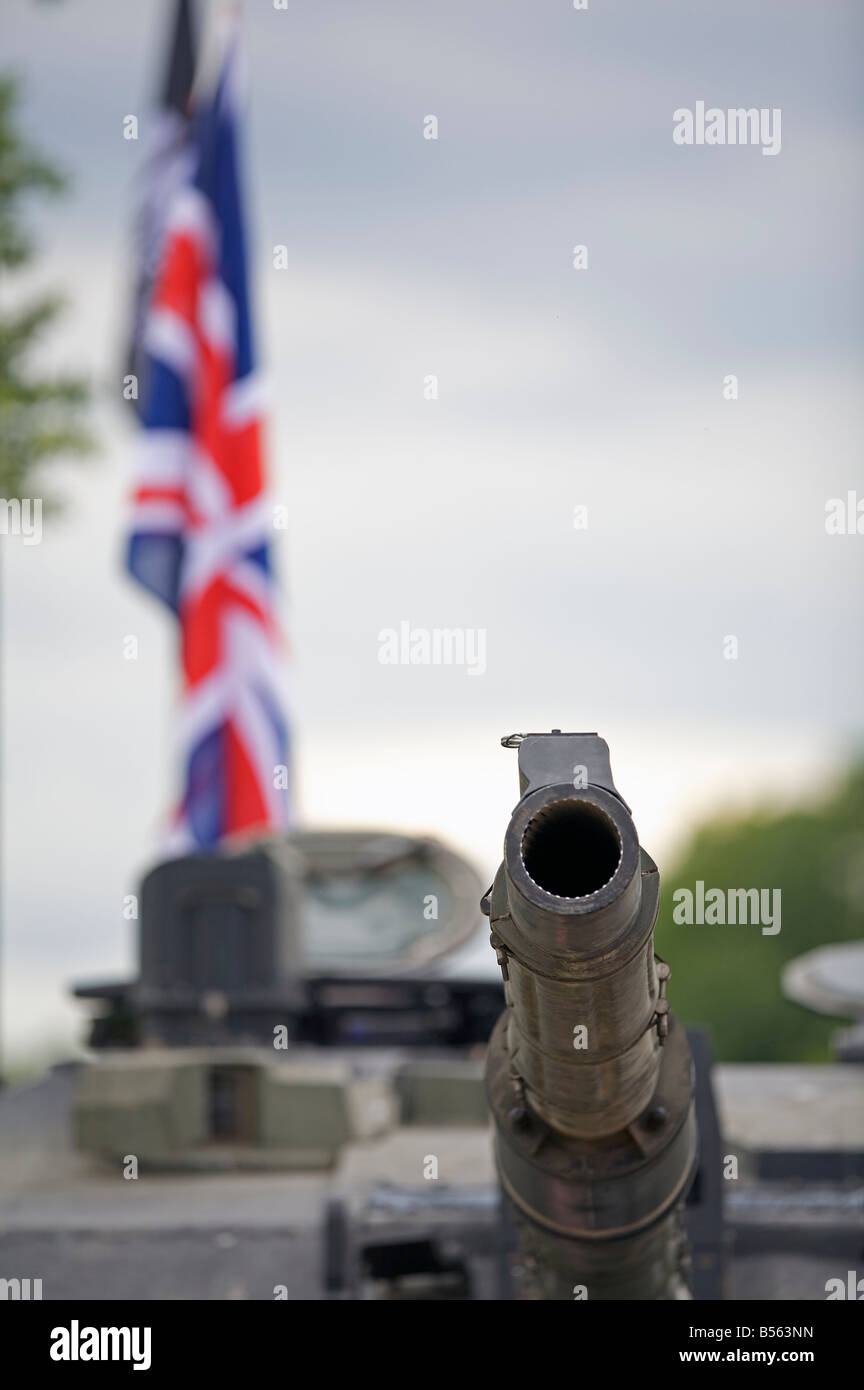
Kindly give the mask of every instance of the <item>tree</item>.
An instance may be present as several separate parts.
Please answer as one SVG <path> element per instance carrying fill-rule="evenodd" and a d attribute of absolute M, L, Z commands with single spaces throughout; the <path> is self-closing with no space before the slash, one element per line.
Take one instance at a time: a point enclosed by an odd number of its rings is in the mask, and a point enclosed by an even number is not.
<path fill-rule="evenodd" d="M 830 1035 L 844 1024 L 802 1008 L 783 997 L 780 974 L 785 963 L 818 946 L 861 939 L 864 927 L 864 764 L 852 765 L 844 781 L 822 797 L 813 796 L 800 806 L 713 819 L 698 829 L 671 872 L 662 871 L 662 906 L 655 939 L 658 951 L 673 967 L 668 993 L 673 1009 L 684 1022 L 709 1025 L 720 1061 L 830 1061 Z M 689 925 L 674 921 L 673 893 L 680 887 L 692 888 L 701 879 L 706 890 L 757 887 L 781 890 L 781 930 L 775 935 L 763 934 L 759 925 Z"/>
<path fill-rule="evenodd" d="M 86 381 L 76 376 L 37 374 L 30 365 L 31 352 L 53 323 L 63 304 L 61 297 L 49 294 L 34 298 L 0 313 L 0 497 L 7 499 L 26 497 L 40 491 L 39 469 L 56 456 L 88 453 L 94 445 L 82 422 L 82 411 L 90 399 Z M 22 222 L 21 202 L 31 191 L 58 195 L 66 185 L 60 173 L 27 145 L 16 126 L 18 90 L 15 78 L 0 76 L 0 275 L 7 284 L 9 274 L 31 263 L 35 248 Z"/>

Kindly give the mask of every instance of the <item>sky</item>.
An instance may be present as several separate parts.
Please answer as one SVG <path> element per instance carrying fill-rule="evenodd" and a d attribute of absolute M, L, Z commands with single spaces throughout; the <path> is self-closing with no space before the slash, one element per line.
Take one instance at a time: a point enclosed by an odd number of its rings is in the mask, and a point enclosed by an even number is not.
<path fill-rule="evenodd" d="M 610 744 L 614 772 L 648 850 L 663 864 L 711 808 L 813 795 L 862 743 L 862 536 L 826 533 L 826 503 L 855 489 L 862 498 L 861 10 L 854 2 L 590 0 L 586 11 L 563 0 L 372 0 L 368 3 L 245 0 L 248 95 L 244 170 L 259 354 L 269 382 L 268 428 L 273 500 L 287 509 L 288 529 L 273 533 L 294 666 L 287 697 L 296 741 L 299 810 L 305 825 L 370 824 L 432 833 L 465 852 L 490 880 L 517 789 L 515 758 L 498 740 L 514 730 L 597 729 Z M 84 371 L 93 383 L 98 456 L 52 474 L 66 508 L 45 522 L 41 545 L 3 536 L 4 1030 L 11 1056 L 80 1036 L 81 1016 L 65 997 L 70 980 L 130 973 L 135 945 L 121 903 L 156 857 L 163 818 L 177 790 L 172 744 L 177 686 L 175 634 L 166 615 L 120 571 L 136 427 L 120 395 L 133 263 L 130 227 L 170 7 L 160 0 L 6 0 L 1 21 L 3 66 L 21 74 L 23 129 L 71 178 L 69 197 L 27 210 L 40 250 L 37 268 L 1 296 L 60 285 L 69 305 L 39 364 Z M 701 103 L 781 112 L 781 146 L 676 144 L 675 112 Z M 381 664 L 380 634 L 401 624 L 484 633 L 486 668 Z M 138 115 L 140 140 L 123 139 L 127 115 Z M 123 659 L 126 636 L 138 637 L 138 661 Z"/>

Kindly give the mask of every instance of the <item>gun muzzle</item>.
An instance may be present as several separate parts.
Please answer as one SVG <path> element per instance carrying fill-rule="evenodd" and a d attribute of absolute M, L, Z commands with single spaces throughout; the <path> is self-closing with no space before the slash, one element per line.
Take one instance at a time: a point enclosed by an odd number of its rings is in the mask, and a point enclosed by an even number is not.
<path fill-rule="evenodd" d="M 680 1208 L 693 1174 L 697 1150 L 691 1056 L 685 1032 L 668 1010 L 665 988 L 670 968 L 655 957 L 653 935 L 659 901 L 659 873 L 639 842 L 629 810 L 614 787 L 607 744 L 596 735 L 553 732 L 505 739 L 509 747 L 518 739 L 521 798 L 512 815 L 504 841 L 504 861 L 482 906 L 490 917 L 491 939 L 504 977 L 507 1006 L 490 1038 L 486 1084 L 495 1125 L 498 1172 L 521 1247 L 515 1266 L 518 1295 L 550 1299 L 669 1299 L 687 1297 L 687 1256 Z"/>

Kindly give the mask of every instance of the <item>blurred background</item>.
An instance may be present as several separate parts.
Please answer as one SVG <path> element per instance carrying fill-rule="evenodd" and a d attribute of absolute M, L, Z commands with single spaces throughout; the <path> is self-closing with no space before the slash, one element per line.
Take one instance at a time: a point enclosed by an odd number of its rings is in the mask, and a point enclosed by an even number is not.
<path fill-rule="evenodd" d="M 726 0 L 718 6 L 612 0 L 578 11 L 564 0 L 299 5 L 246 0 L 248 110 L 244 146 L 259 353 L 267 375 L 272 501 L 287 508 L 288 529 L 274 532 L 294 667 L 291 702 L 304 824 L 374 824 L 435 834 L 467 853 L 490 881 L 517 786 L 515 758 L 498 744 L 512 730 L 596 729 L 610 742 L 615 776 L 665 882 L 658 950 L 673 963 L 672 1005 L 686 1021 L 711 1023 L 721 1060 L 827 1060 L 831 1024 L 781 999 L 780 965 L 810 947 L 861 936 L 864 913 L 862 536 L 827 533 L 825 504 L 863 486 L 862 417 L 860 8 L 848 0 L 820 8 L 800 0 Z M 5 123 L 69 179 L 58 198 L 38 175 L 22 209 L 34 259 L 2 268 L 3 314 L 59 290 L 66 310 L 37 335 L 27 361 L 34 378 L 82 377 L 91 395 L 73 423 L 99 446 L 84 460 L 59 437 L 25 493 L 58 500 L 37 546 L 3 535 L 3 1048 L 15 1073 L 70 1052 L 82 1029 L 66 990 L 71 978 L 131 972 L 135 945 L 122 903 L 153 859 L 177 778 L 171 755 L 176 687 L 175 626 L 121 571 L 136 424 L 121 395 L 133 288 L 132 217 L 168 18 L 159 0 L 7 0 L 0 72 L 19 77 L 18 105 Z M 671 893 L 700 879 L 710 886 L 782 889 L 782 931 L 672 924 Z M 679 146 L 672 141 L 673 111 L 699 102 L 782 110 L 782 148 Z M 485 630 L 487 668 L 381 665 L 378 633 L 405 620 L 415 627 Z M 137 115 L 142 139 L 124 139 L 127 116 Z M 139 641 L 137 661 L 123 658 L 127 635 Z M 587 268 L 574 269 L 574 246 L 587 247 Z M 484 937 L 476 958 L 496 966 Z"/>

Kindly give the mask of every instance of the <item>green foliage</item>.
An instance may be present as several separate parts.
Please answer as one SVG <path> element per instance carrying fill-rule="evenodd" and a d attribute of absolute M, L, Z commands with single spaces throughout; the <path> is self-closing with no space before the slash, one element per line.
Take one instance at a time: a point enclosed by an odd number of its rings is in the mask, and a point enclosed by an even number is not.
<path fill-rule="evenodd" d="M 819 946 L 861 938 L 864 933 L 864 764 L 852 771 L 843 785 L 824 800 L 789 811 L 713 820 L 698 830 L 677 865 L 663 873 L 663 893 L 655 947 L 673 968 L 669 991 L 673 1009 L 685 1022 L 709 1024 L 720 1061 L 829 1061 L 829 1037 L 842 1024 L 790 1003 L 781 995 L 780 972 L 786 961 Z M 782 892 L 781 932 L 763 936 L 760 925 L 681 925 L 673 922 L 673 893 L 678 887 L 693 890 L 700 879 L 706 888 L 779 888 Z"/>
<path fill-rule="evenodd" d="M 29 365 L 30 354 L 54 321 L 63 303 L 54 295 L 44 295 L 0 315 L 0 496 L 7 499 L 32 495 L 40 489 L 35 471 L 51 458 L 72 453 L 83 454 L 92 449 L 92 440 L 81 424 L 81 411 L 89 399 L 86 383 L 76 376 L 36 376 Z M 23 142 L 16 125 L 17 84 L 9 76 L 0 78 L 0 274 L 6 283 L 10 272 L 24 267 L 33 259 L 34 247 L 21 222 L 21 201 L 29 192 L 58 193 L 65 187 L 61 175 Z"/>

